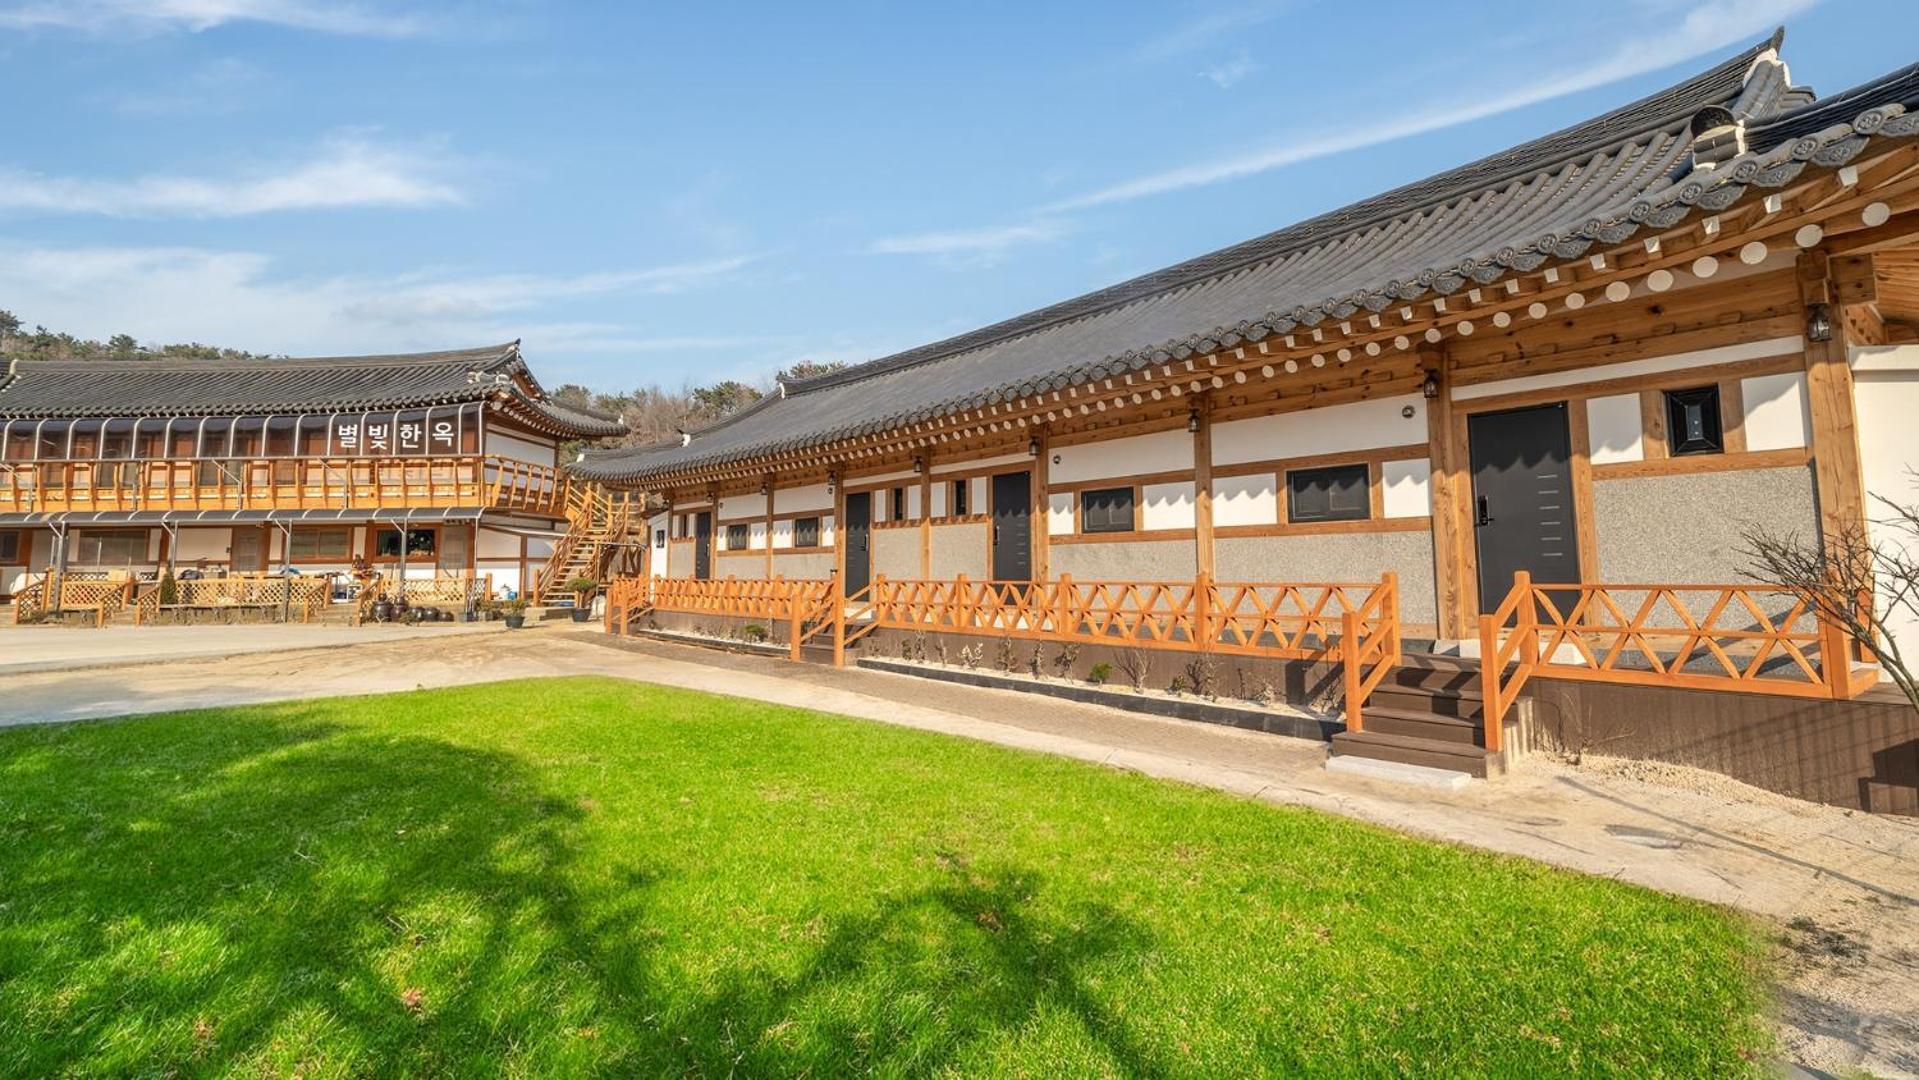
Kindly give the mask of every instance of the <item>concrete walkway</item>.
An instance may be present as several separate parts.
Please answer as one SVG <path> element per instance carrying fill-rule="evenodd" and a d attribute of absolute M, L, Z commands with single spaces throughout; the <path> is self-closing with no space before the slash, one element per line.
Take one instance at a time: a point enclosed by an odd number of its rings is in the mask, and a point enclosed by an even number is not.
<path fill-rule="evenodd" d="M 1581 768 L 1534 758 L 1506 778 L 1445 793 L 1327 772 L 1319 744 L 998 691 L 653 643 L 615 642 L 563 623 L 517 632 L 450 635 L 427 651 L 414 641 L 369 642 L 346 649 L 244 655 L 87 673 L 0 674 L 0 724 L 71 720 L 144 712 L 571 674 L 610 675 L 833 712 L 1125 768 L 1273 803 L 1307 806 L 1427 836 L 1529 858 L 1744 909 L 1776 922 L 1780 938 L 1780 1011 L 1788 1059 L 1822 1071 L 1919 1076 L 1919 821 L 1874 816 L 1797 802 L 1697 771 L 1600 761 Z"/>
<path fill-rule="evenodd" d="M 0 627 L 0 675 L 229 657 L 246 654 L 349 646 L 422 637 L 499 632 L 504 624 L 372 625 L 358 628 L 333 624 L 266 623 L 254 624 L 191 626 L 109 626 L 105 628 L 53 626 Z"/>

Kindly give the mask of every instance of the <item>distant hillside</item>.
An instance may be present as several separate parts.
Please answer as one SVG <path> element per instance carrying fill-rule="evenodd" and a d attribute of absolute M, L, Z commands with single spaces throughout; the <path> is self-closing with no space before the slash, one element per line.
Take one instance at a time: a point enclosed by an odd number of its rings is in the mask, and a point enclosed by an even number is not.
<path fill-rule="evenodd" d="M 104 342 L 80 338 L 68 333 L 52 331 L 40 325 L 25 331 L 20 320 L 9 311 L 0 310 L 0 356 L 36 359 L 118 360 L 160 358 L 248 360 L 262 357 L 244 351 L 194 343 L 156 345 L 139 343 L 132 335 L 116 334 Z"/>

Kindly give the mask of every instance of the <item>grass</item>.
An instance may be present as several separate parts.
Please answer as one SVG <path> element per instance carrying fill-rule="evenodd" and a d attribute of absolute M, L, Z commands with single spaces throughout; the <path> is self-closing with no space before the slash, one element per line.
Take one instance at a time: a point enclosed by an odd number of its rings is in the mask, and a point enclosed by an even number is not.
<path fill-rule="evenodd" d="M 607 680 L 575 679 L 350 698 L 0 732 L 0 1075 L 131 1073 L 833 1075 L 847 1072 L 1035 1075 L 1470 1074 L 1722 1074 L 1749 1071 L 1764 1042 L 1756 930 L 1726 912 L 1635 888 L 1067 761 L 802 711 Z"/>

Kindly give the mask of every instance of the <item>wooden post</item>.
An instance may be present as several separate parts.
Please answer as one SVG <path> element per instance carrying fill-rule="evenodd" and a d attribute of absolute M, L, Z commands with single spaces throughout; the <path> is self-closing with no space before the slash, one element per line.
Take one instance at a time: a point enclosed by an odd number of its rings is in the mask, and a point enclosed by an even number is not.
<path fill-rule="evenodd" d="M 1821 611 L 1815 611 L 1821 630 L 1821 663 L 1830 698 L 1834 700 L 1847 700 L 1852 697 L 1851 658 L 1851 636 L 1840 622 Z"/>
<path fill-rule="evenodd" d="M 1431 505 L 1438 637 L 1452 639 L 1463 638 L 1469 630 L 1468 595 L 1464 586 L 1466 561 L 1465 546 L 1470 541 L 1462 526 L 1460 514 L 1461 492 L 1468 485 L 1461 462 L 1461 448 L 1454 446 L 1455 423 L 1444 351 L 1422 350 L 1422 367 L 1439 379 L 1440 395 L 1426 401 L 1431 479 Z"/>
<path fill-rule="evenodd" d="M 843 575 L 836 575 L 831 583 L 833 636 L 833 662 L 835 667 L 843 667 L 845 663 L 845 628 L 846 598 Z"/>
<path fill-rule="evenodd" d="M 1483 614 L 1478 618 L 1481 655 L 1481 671 L 1484 719 L 1484 741 L 1487 752 L 1499 753 L 1503 732 L 1503 706 L 1501 702 L 1503 674 L 1496 662 L 1498 647 L 1498 630 L 1491 615 Z"/>
<path fill-rule="evenodd" d="M 1077 627 L 1073 614 L 1077 599 L 1071 575 L 1063 574 L 1056 584 L 1055 608 L 1053 632 L 1059 634 L 1075 632 Z"/>
<path fill-rule="evenodd" d="M 1211 424 L 1212 395 L 1208 393 L 1200 396 L 1195 405 L 1197 416 L 1197 429 L 1193 434 L 1195 501 L 1195 566 L 1198 573 L 1209 578 L 1215 573 L 1215 556 L 1212 481 L 1212 447 Z"/>
<path fill-rule="evenodd" d="M 1831 278 L 1832 265 L 1823 246 L 1799 254 L 1798 277 L 1803 310 L 1810 321 L 1813 305 L 1823 305 L 1830 328 L 1829 341 L 1806 341 L 1805 351 L 1807 398 L 1812 429 L 1812 446 L 1822 537 L 1831 551 L 1849 539 L 1862 539 L 1865 528 L 1865 500 L 1852 377 L 1848 356 L 1846 322 Z"/>
<path fill-rule="evenodd" d="M 1346 727 L 1349 732 L 1359 732 L 1363 730 L 1363 723 L 1360 692 L 1359 622 L 1357 612 L 1349 608 L 1342 613 L 1341 649 L 1346 719 Z"/>
<path fill-rule="evenodd" d="M 1031 478 L 1032 502 L 1031 516 L 1032 572 L 1035 582 L 1045 582 L 1050 576 L 1050 492 L 1050 450 L 1047 432 L 1042 428 L 1032 437 L 1036 450 Z"/>
<path fill-rule="evenodd" d="M 932 511 L 931 503 L 932 485 L 932 463 L 930 455 L 924 455 L 921 462 L 919 531 L 920 543 L 919 578 L 925 580 L 931 577 Z"/>
<path fill-rule="evenodd" d="M 1195 646 L 1202 651 L 1210 651 L 1215 642 L 1211 629 L 1211 600 L 1212 578 L 1210 571 L 1203 570 L 1195 576 L 1193 596 Z"/>
<path fill-rule="evenodd" d="M 789 589 L 787 597 L 789 616 L 789 658 L 796 662 L 801 661 L 803 622 L 802 608 L 796 597 L 797 590 Z"/>

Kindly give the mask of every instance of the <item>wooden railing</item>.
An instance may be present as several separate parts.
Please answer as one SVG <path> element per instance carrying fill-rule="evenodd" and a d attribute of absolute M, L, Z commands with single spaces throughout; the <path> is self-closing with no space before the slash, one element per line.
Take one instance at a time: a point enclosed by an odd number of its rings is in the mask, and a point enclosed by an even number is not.
<path fill-rule="evenodd" d="M 17 593 L 14 599 L 14 621 L 16 625 L 37 620 L 48 615 L 69 612 L 89 612 L 96 627 L 104 625 L 109 616 L 133 602 L 138 584 L 130 575 L 116 572 L 62 572 L 51 569 Z"/>
<path fill-rule="evenodd" d="M 163 595 L 162 586 L 149 586 L 142 592 L 133 610 L 136 624 L 144 625 L 166 616 L 222 615 L 247 611 L 268 615 L 281 611 L 289 620 L 296 615 L 302 623 L 309 622 L 314 614 L 329 604 L 331 583 L 327 577 L 250 573 L 174 582 L 171 596 Z"/>
<path fill-rule="evenodd" d="M 376 572 L 362 583 L 360 591 L 354 598 L 351 625 L 360 626 L 369 620 L 374 606 L 384 594 L 384 579 L 382 574 Z"/>
<path fill-rule="evenodd" d="M 610 632 L 624 633 L 638 616 L 650 610 L 788 620 L 794 656 L 802 645 L 831 633 L 837 662 L 843 663 L 845 648 L 878 629 L 937 632 L 1330 662 L 1342 665 L 1349 729 L 1361 730 L 1364 702 L 1401 658 L 1397 580 L 1390 574 L 1372 583 L 1220 583 L 1205 576 L 1181 582 L 1076 581 L 1069 577 L 1043 582 L 876 579 L 851 597 L 840 593 L 835 580 L 764 580 L 622 579 L 609 588 L 606 625 Z"/>
<path fill-rule="evenodd" d="M 161 510 L 388 509 L 474 507 L 510 509 L 557 517 L 564 511 L 567 481 L 557 468 L 499 457 L 468 455 L 451 457 L 383 458 L 175 459 L 127 461 L 45 461 L 0 463 L 0 512 L 56 512 Z"/>
<path fill-rule="evenodd" d="M 1844 627 L 1786 589 L 1759 585 L 1601 584 L 1540 584 L 1522 572 L 1502 604 L 1479 623 L 1487 750 L 1500 750 L 1503 717 L 1532 677 L 1846 700 L 1876 684 L 1877 672 L 1855 666 L 1862 658 Z"/>
<path fill-rule="evenodd" d="M 410 604 L 466 608 L 481 599 L 492 595 L 492 574 L 479 575 L 469 572 L 440 572 L 430 579 L 397 579 L 392 583 L 390 591 L 404 595 Z"/>

